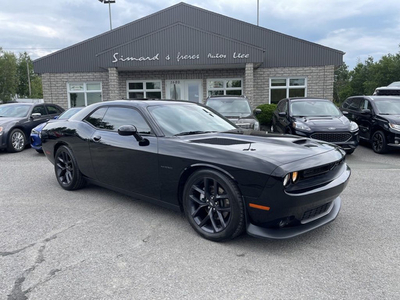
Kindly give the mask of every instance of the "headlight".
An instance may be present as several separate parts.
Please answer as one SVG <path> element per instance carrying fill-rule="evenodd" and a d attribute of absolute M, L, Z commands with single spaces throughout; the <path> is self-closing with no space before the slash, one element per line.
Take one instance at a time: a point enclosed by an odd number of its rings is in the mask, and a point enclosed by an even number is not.
<path fill-rule="evenodd" d="M 254 124 L 254 130 L 258 131 L 259 129 L 260 131 L 260 125 L 258 121 L 257 120 Z"/>
<path fill-rule="evenodd" d="M 293 128 L 298 129 L 296 130 L 300 130 L 311 131 L 310 127 L 303 123 L 299 122 L 293 122 Z"/>
<path fill-rule="evenodd" d="M 3 133 L 3 127 L 0 127 L 0 137 Z"/>
<path fill-rule="evenodd" d="M 357 124 L 358 123 L 356 123 L 352 121 L 350 123 L 350 131 L 354 132 L 359 130 L 359 128 Z"/>
<path fill-rule="evenodd" d="M 400 125 L 389 123 L 390 128 L 392 128 L 394 130 L 400 131 Z"/>
<path fill-rule="evenodd" d="M 299 172 L 295 171 L 295 172 L 289 173 L 284 177 L 283 184 L 285 188 L 290 182 L 295 183 L 299 180 Z"/>

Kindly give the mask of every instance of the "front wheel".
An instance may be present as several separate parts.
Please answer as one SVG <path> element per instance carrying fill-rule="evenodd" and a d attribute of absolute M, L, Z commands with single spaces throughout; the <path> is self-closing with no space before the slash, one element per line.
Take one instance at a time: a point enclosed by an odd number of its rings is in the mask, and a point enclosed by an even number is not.
<path fill-rule="evenodd" d="M 244 209 L 241 195 L 235 183 L 225 175 L 214 170 L 208 170 L 205 169 L 194 172 L 188 179 L 185 185 L 183 196 L 183 204 L 186 217 L 191 225 L 198 234 L 207 239 L 214 241 L 221 241 L 231 239 L 241 234 L 244 229 Z"/>
<path fill-rule="evenodd" d="M 75 158 L 72 152 L 69 148 L 65 146 L 61 146 L 57 151 L 55 157 L 55 173 L 57 180 L 61 187 L 67 190 L 75 190 L 80 188 L 84 186 L 86 181 L 79 169 Z"/>
<path fill-rule="evenodd" d="M 388 149 L 386 138 L 383 132 L 381 131 L 377 131 L 373 134 L 372 139 L 372 148 L 374 152 L 381 154 L 385 153 L 388 151 L 387 147 Z"/>
<path fill-rule="evenodd" d="M 10 134 L 7 148 L 8 152 L 20 152 L 24 149 L 26 145 L 26 141 L 25 134 L 19 129 L 13 129 Z"/>

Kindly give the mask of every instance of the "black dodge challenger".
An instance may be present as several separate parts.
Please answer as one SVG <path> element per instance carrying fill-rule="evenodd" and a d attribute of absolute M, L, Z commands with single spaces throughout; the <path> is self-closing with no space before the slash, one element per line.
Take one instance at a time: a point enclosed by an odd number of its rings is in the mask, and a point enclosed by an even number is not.
<path fill-rule="evenodd" d="M 55 176 L 63 189 L 72 190 L 80 188 L 89 182 L 173 209 L 182 210 L 195 231 L 206 239 L 220 241 L 236 237 L 245 230 L 252 236 L 281 239 L 288 238 L 301 234 L 333 221 L 338 214 L 341 206 L 340 194 L 346 186 L 350 176 L 350 170 L 345 161 L 345 153 L 338 146 L 320 141 L 288 135 L 277 135 L 256 131 L 246 131 L 237 127 L 222 116 L 208 107 L 190 102 L 162 100 L 118 100 L 89 105 L 68 120 L 46 124 L 42 131 L 43 149 L 46 156 L 55 166 Z"/>

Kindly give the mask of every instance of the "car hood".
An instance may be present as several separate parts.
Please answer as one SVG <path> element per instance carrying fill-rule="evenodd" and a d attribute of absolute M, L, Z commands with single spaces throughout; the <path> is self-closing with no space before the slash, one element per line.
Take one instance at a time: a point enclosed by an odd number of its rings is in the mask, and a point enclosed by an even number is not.
<path fill-rule="evenodd" d="M 384 118 L 388 120 L 391 123 L 396 124 L 400 124 L 400 115 L 379 115 L 379 116 Z"/>
<path fill-rule="evenodd" d="M 17 122 L 23 119 L 24 118 L 16 117 L 0 117 L 0 125 L 3 125 L 7 123 L 13 122 Z"/>
<path fill-rule="evenodd" d="M 339 116 L 341 117 L 295 117 L 295 120 L 303 123 L 310 127 L 312 130 L 315 129 L 319 131 L 343 130 L 349 130 L 350 126 L 350 122 L 347 117 L 343 116 Z"/>
<path fill-rule="evenodd" d="M 338 147 L 332 144 L 307 138 L 302 138 L 290 135 L 269 134 L 253 131 L 249 134 L 236 134 L 226 133 L 208 134 L 188 137 L 184 137 L 185 141 L 191 144 L 200 145 L 210 148 L 214 148 L 215 151 L 208 150 L 209 155 L 219 155 L 223 156 L 226 155 L 226 151 L 238 153 L 239 157 L 243 155 L 250 156 L 257 159 L 270 162 L 278 166 L 280 166 L 304 159 L 311 158 L 315 159 L 318 155 L 333 151 L 337 151 Z M 199 150 L 204 153 L 204 149 Z M 342 152 L 340 155 L 344 155 Z"/>

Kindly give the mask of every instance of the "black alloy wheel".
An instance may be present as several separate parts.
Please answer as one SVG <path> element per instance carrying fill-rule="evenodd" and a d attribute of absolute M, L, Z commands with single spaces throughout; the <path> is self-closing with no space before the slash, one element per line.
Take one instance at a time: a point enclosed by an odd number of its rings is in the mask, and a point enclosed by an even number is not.
<path fill-rule="evenodd" d="M 7 149 L 10 152 L 20 152 L 25 149 L 26 144 L 26 140 L 25 135 L 22 130 L 18 129 L 13 129 L 10 134 Z"/>
<path fill-rule="evenodd" d="M 387 143 L 386 138 L 383 132 L 381 131 L 377 131 L 373 134 L 372 139 L 372 148 L 374 152 L 381 154 L 385 153 L 388 151 L 387 147 Z"/>
<path fill-rule="evenodd" d="M 197 171 L 190 176 L 186 183 L 183 194 L 183 203 L 185 214 L 191 226 L 204 238 L 214 241 L 221 241 L 234 238 L 242 233 L 244 229 L 244 209 L 241 194 L 235 183 L 225 175 L 214 170 L 204 170 Z"/>
<path fill-rule="evenodd" d="M 72 152 L 69 148 L 65 146 L 61 146 L 57 151 L 55 157 L 55 172 L 57 180 L 61 187 L 67 190 L 75 190 L 80 188 L 84 186 L 86 182 L 78 167 L 74 156 Z"/>

